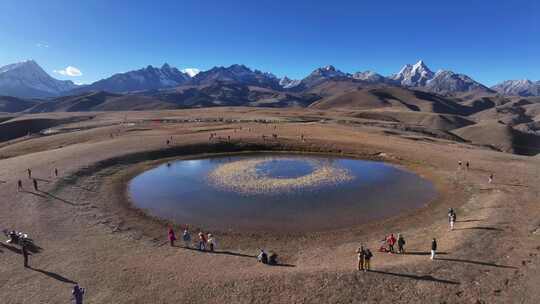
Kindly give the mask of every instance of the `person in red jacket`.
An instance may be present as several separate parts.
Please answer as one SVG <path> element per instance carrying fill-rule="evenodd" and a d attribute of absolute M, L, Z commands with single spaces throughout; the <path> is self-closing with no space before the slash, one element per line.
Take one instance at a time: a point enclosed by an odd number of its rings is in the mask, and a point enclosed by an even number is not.
<path fill-rule="evenodd" d="M 389 251 L 390 253 L 394 253 L 394 246 L 396 242 L 396 239 L 394 235 L 392 233 L 387 239 L 387 243 L 389 247 Z"/>
<path fill-rule="evenodd" d="M 168 238 L 170 242 L 170 245 L 173 246 L 174 246 L 174 242 L 176 239 L 175 234 L 172 228 L 173 227 L 169 227 L 168 234 Z"/>
<path fill-rule="evenodd" d="M 206 246 L 207 242 L 206 236 L 201 230 L 198 235 L 199 237 L 199 243 L 198 248 L 200 251 L 204 251 L 206 250 Z"/>

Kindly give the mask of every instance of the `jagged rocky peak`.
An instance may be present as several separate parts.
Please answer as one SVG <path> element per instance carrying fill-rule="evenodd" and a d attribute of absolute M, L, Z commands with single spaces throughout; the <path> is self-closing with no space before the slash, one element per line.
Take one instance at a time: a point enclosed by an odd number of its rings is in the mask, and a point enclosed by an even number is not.
<path fill-rule="evenodd" d="M 197 74 L 192 80 L 192 84 L 205 85 L 219 83 L 232 83 L 244 85 L 250 85 L 259 86 L 267 88 L 280 88 L 279 81 L 277 77 L 271 73 L 263 72 L 259 70 L 253 70 L 244 65 L 238 64 L 234 64 L 228 67 L 215 67 L 209 70 Z"/>
<path fill-rule="evenodd" d="M 423 60 L 419 60 L 415 65 L 407 64 L 397 73 L 390 78 L 400 83 L 401 85 L 406 86 L 417 87 L 424 86 L 427 82 L 430 79 L 435 75 L 426 65 Z"/>
<path fill-rule="evenodd" d="M 337 69 L 332 65 L 328 65 L 317 69 L 313 71 L 310 75 L 316 76 L 320 76 L 328 78 L 339 77 L 347 76 L 345 75 L 347 74 Z"/>
<path fill-rule="evenodd" d="M 280 79 L 279 83 L 282 88 L 287 89 L 293 88 L 298 86 L 299 85 L 301 81 L 299 80 L 295 80 L 291 79 L 286 76 L 284 76 L 284 77 Z"/>
<path fill-rule="evenodd" d="M 383 76 L 375 72 L 371 71 L 367 70 L 369 71 L 357 72 L 355 73 L 351 76 L 355 79 L 370 82 L 376 83 L 381 82 L 385 82 L 386 78 Z"/>

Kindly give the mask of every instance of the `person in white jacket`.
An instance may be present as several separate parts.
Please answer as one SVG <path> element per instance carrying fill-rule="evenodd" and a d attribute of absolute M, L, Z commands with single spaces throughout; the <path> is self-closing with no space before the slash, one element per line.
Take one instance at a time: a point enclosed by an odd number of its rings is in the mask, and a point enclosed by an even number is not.
<path fill-rule="evenodd" d="M 213 252 L 216 246 L 216 241 L 214 237 L 210 232 L 208 235 L 207 244 L 210 251 Z"/>

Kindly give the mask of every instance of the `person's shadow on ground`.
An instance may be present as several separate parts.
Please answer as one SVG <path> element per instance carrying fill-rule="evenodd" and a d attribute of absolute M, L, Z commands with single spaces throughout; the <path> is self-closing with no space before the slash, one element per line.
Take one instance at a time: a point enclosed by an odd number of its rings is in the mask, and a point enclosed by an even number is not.
<path fill-rule="evenodd" d="M 387 275 L 402 277 L 421 281 L 429 281 L 447 284 L 455 285 L 459 285 L 461 283 L 460 282 L 442 279 L 436 278 L 430 275 L 424 275 L 408 274 L 391 272 L 387 271 L 373 270 L 369 270 L 369 272 Z"/>
<path fill-rule="evenodd" d="M 47 199 L 51 199 L 51 198 L 70 205 L 75 206 L 83 206 L 88 204 L 77 204 L 73 202 L 67 200 L 54 195 L 52 193 L 41 190 L 37 190 L 36 192 L 27 190 L 23 190 L 20 192 L 30 194 L 41 197 Z"/>
<path fill-rule="evenodd" d="M 19 248 L 15 246 L 6 244 L 4 243 L 0 243 L 1 246 L 6 249 L 18 254 L 22 254 L 22 249 Z M 44 249 L 32 243 L 31 245 L 27 245 L 28 251 L 35 254 L 40 252 Z"/>
<path fill-rule="evenodd" d="M 431 254 L 431 252 L 427 251 L 406 251 L 402 254 L 405 255 L 414 255 L 427 256 Z M 436 252 L 436 255 L 446 255 L 449 253 L 445 252 Z M 398 253 L 397 255 L 399 255 Z"/>
<path fill-rule="evenodd" d="M 456 262 L 467 263 L 485 266 L 489 266 L 493 267 L 502 268 L 517 269 L 517 267 L 505 265 L 501 265 L 490 262 L 486 262 L 470 260 L 463 259 L 449 258 L 439 258 L 437 257 L 434 259 L 442 261 Z"/>
<path fill-rule="evenodd" d="M 175 245 L 174 247 L 176 247 L 187 250 L 197 251 L 202 253 L 228 255 L 242 257 L 257 259 L 257 255 L 251 255 L 222 250 L 216 250 L 212 251 L 206 250 L 200 250 L 196 248 L 180 246 Z M 271 266 L 292 267 L 296 267 L 296 265 L 283 263 L 278 263 L 273 265 L 268 265 Z"/>
<path fill-rule="evenodd" d="M 31 267 L 27 267 L 32 270 L 43 274 L 49 277 L 62 282 L 66 283 L 77 284 L 76 282 L 61 275 L 56 273 L 40 269 Z"/>

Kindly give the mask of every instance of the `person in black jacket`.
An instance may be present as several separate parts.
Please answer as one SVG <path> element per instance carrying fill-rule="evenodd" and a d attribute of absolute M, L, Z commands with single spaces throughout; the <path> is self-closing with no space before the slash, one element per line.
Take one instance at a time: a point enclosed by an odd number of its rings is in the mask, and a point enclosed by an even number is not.
<path fill-rule="evenodd" d="M 403 254 L 405 252 L 404 249 L 405 242 L 404 237 L 400 234 L 398 234 L 398 238 L 397 242 L 398 246 L 398 253 Z"/>
<path fill-rule="evenodd" d="M 431 245 L 431 260 L 434 260 L 437 248 L 437 242 L 435 238 L 433 238 Z"/>
<path fill-rule="evenodd" d="M 364 266 L 364 272 L 366 272 L 370 270 L 370 261 L 373 256 L 373 255 L 369 248 L 367 248 L 365 249 Z"/>
<path fill-rule="evenodd" d="M 82 304 L 83 302 L 83 297 L 85 293 L 85 288 L 81 288 L 78 284 L 74 286 L 72 292 L 73 299 L 75 300 L 75 304 Z"/>

